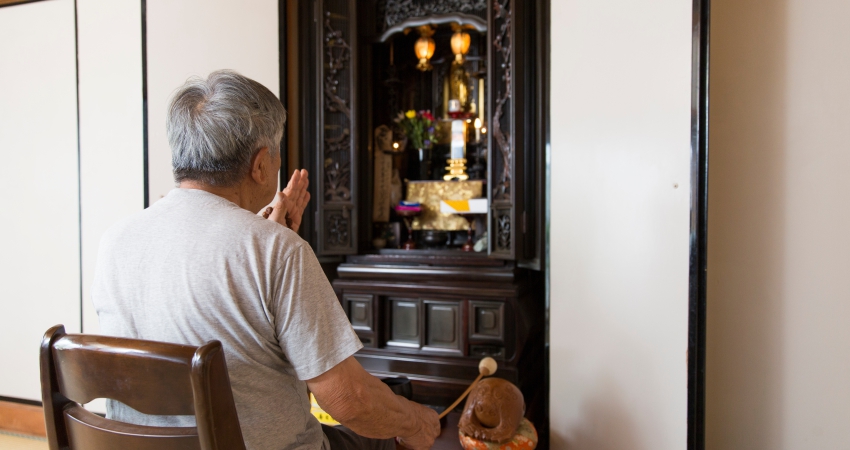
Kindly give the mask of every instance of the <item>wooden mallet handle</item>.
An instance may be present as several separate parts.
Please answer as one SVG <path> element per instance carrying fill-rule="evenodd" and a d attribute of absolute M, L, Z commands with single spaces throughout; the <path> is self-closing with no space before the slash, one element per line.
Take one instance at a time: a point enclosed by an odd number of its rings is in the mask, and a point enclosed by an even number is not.
<path fill-rule="evenodd" d="M 496 371 L 498 366 L 495 360 L 490 357 L 484 357 L 479 364 L 479 375 L 465 391 L 461 395 L 461 396 L 441 413 L 438 418 L 441 419 L 452 411 L 471 391 L 483 377 L 493 375 Z"/>

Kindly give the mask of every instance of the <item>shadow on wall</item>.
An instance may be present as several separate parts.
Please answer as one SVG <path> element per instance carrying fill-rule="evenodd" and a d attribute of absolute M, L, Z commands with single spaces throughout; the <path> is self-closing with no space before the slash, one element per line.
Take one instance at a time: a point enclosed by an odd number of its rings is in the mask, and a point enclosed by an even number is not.
<path fill-rule="evenodd" d="M 707 323 L 706 449 L 782 448 L 783 363 L 784 307 L 783 283 L 787 251 L 785 243 L 787 141 L 785 134 L 787 111 L 786 85 L 788 0 L 712 0 L 711 23 L 710 123 Z"/>
<path fill-rule="evenodd" d="M 665 432 L 684 424 L 685 398 L 681 398 L 681 414 L 675 413 L 676 405 L 671 405 L 670 390 L 676 388 L 670 379 L 683 378 L 659 373 L 657 369 L 658 354 L 652 340 L 647 340 L 618 324 L 617 313 L 585 309 L 575 314 L 583 319 L 563 326 L 576 327 L 575 333 L 583 337 L 574 347 L 594 348 L 592 354 L 584 354 L 566 346 L 550 349 L 550 359 L 560 363 L 560 371 L 551 375 L 551 385 L 558 389 L 559 395 L 551 407 L 558 408 L 558 419 L 550 424 L 550 441 L 552 449 L 576 450 L 662 450 L 678 448 L 677 433 Z M 577 279 L 583 279 L 582 269 L 578 269 Z M 673 399 L 672 403 L 679 403 L 679 399 Z"/>
<path fill-rule="evenodd" d="M 645 447 L 640 446 L 641 439 L 636 435 L 637 428 L 624 400 L 624 393 L 617 385 L 614 379 L 607 377 L 596 381 L 593 391 L 586 392 L 586 396 L 589 400 L 579 406 L 576 416 L 581 418 L 581 422 L 565 433 L 552 433 L 550 437 L 552 444 L 552 448 L 561 449 L 628 450 L 651 450 Z"/>

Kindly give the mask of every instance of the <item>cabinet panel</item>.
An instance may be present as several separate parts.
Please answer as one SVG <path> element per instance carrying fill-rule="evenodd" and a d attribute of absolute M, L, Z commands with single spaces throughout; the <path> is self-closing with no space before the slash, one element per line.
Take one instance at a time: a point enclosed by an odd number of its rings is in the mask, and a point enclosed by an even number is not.
<path fill-rule="evenodd" d="M 443 302 L 431 301 L 425 300 L 425 310 L 427 327 L 426 344 L 426 350 L 444 350 L 455 351 L 460 353 L 462 349 L 461 329 L 461 303 L 453 302 Z"/>
<path fill-rule="evenodd" d="M 373 324 L 373 298 L 370 296 L 352 296 L 344 295 L 345 308 L 352 326 L 356 330 L 368 331 L 370 332 L 374 331 Z"/>
<path fill-rule="evenodd" d="M 488 302 L 472 301 L 470 304 L 470 338 L 475 339 L 498 340 L 504 340 L 504 304 L 496 302 Z"/>
<path fill-rule="evenodd" d="M 390 336 L 387 345 L 394 346 L 412 347 L 416 348 L 420 347 L 420 302 L 417 300 L 403 299 L 389 299 Z"/>

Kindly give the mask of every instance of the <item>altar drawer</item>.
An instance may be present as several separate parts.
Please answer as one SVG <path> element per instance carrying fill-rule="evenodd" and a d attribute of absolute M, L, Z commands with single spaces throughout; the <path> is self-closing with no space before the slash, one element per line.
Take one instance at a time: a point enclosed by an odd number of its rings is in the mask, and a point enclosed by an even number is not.
<path fill-rule="evenodd" d="M 462 314 L 461 303 L 444 301 L 423 300 L 426 324 L 426 333 L 424 350 L 462 354 L 462 339 L 461 320 Z"/>
<path fill-rule="evenodd" d="M 355 330 L 370 331 L 374 331 L 373 310 L 373 297 L 361 295 L 344 295 L 344 306 L 350 322 L 352 326 Z"/>
<path fill-rule="evenodd" d="M 504 341 L 504 328 L 505 318 L 504 303 L 500 302 L 476 301 L 470 301 L 470 319 L 469 328 L 471 340 L 494 341 Z"/>
<path fill-rule="evenodd" d="M 420 333 L 420 317 L 421 303 L 419 299 L 407 299 L 389 298 L 387 302 L 388 304 L 388 315 L 390 320 L 388 346 L 393 346 L 415 348 L 421 348 Z"/>

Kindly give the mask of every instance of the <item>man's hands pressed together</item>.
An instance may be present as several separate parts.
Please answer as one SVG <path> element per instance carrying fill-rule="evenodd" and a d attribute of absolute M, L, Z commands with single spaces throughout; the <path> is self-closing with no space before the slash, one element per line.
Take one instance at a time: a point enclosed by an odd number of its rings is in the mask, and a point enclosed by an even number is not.
<path fill-rule="evenodd" d="M 283 191 L 277 192 L 273 201 L 270 205 L 263 210 L 263 217 L 281 224 L 297 232 L 301 224 L 303 213 L 311 197 L 308 191 L 309 182 L 307 170 L 301 169 L 294 172 L 287 185 Z"/>

